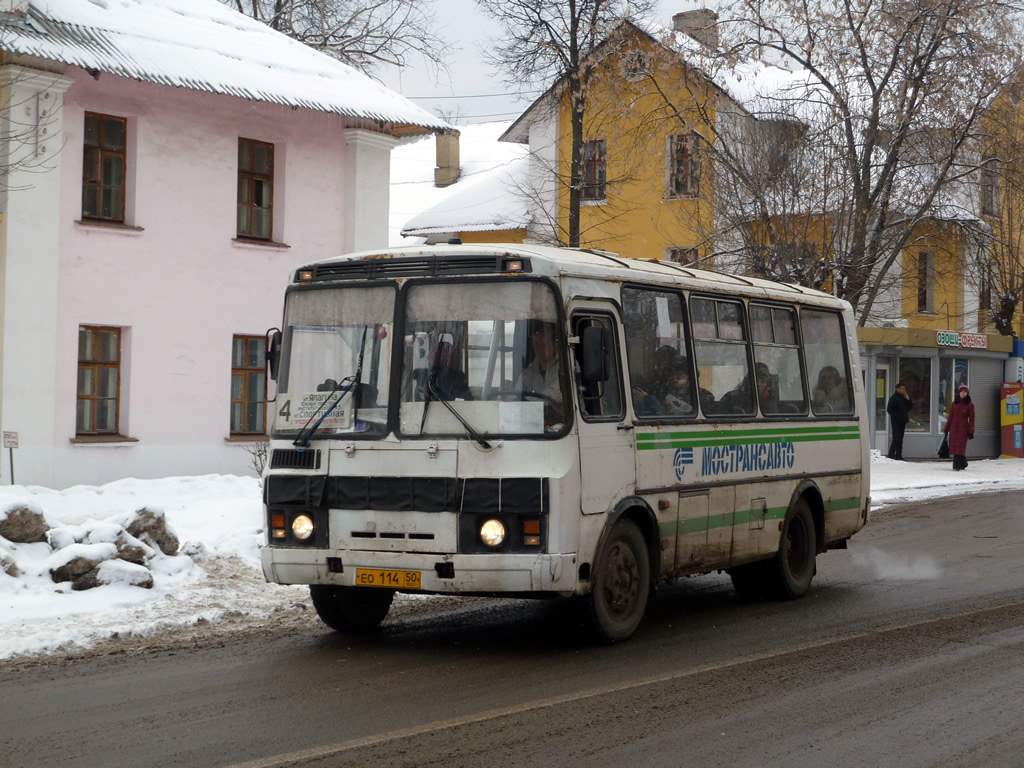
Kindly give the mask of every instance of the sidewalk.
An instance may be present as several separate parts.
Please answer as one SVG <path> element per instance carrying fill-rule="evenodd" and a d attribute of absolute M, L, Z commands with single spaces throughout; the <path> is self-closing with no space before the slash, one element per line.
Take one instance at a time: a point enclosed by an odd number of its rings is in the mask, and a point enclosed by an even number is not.
<path fill-rule="evenodd" d="M 953 472 L 950 460 L 898 461 L 887 459 L 880 451 L 873 450 L 871 464 L 871 495 L 873 510 L 890 503 L 929 499 L 947 495 L 1000 490 L 1024 489 L 1024 459 L 970 459 L 968 468 L 961 472 Z"/>

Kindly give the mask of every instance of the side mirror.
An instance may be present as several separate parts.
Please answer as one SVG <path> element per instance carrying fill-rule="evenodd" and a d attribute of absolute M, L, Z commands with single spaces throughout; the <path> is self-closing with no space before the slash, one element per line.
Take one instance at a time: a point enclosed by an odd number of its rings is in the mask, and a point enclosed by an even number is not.
<path fill-rule="evenodd" d="M 589 383 L 600 383 L 605 381 L 608 377 L 606 362 L 607 355 L 605 329 L 602 325 L 595 324 L 586 326 L 582 330 L 582 347 L 581 376 L 583 381 Z"/>
<path fill-rule="evenodd" d="M 282 336 L 280 329 L 274 328 L 268 330 L 266 334 L 267 340 L 266 351 L 265 355 L 266 361 L 269 365 L 269 374 L 271 379 L 275 381 L 277 380 L 279 370 Z"/>

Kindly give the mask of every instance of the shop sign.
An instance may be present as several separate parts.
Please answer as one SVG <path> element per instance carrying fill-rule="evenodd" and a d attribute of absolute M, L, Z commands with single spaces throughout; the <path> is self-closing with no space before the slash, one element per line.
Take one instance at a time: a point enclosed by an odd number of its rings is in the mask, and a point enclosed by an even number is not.
<path fill-rule="evenodd" d="M 936 331 L 936 342 L 938 346 L 945 347 L 952 347 L 970 349 L 988 349 L 988 338 L 986 334 L 974 334 L 962 333 L 951 331 Z"/>

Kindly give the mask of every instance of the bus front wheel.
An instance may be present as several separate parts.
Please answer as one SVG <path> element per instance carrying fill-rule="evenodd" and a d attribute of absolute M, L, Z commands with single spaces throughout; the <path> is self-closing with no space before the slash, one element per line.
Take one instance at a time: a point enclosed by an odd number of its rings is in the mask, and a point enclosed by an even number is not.
<path fill-rule="evenodd" d="M 774 592 L 782 599 L 795 599 L 803 597 L 809 590 L 816 568 L 816 535 L 813 517 L 807 501 L 801 497 L 795 501 L 787 513 L 784 523 L 778 553 L 769 563 L 768 571 Z"/>
<path fill-rule="evenodd" d="M 649 555 L 645 540 L 636 525 L 628 520 L 620 520 L 611 529 L 604 543 L 592 578 L 591 591 L 585 598 L 586 615 L 589 627 L 594 637 L 601 642 L 608 644 L 628 639 L 639 625 L 645 613 L 650 589 L 650 576 Z"/>
<path fill-rule="evenodd" d="M 310 595 L 317 614 L 326 625 L 337 631 L 356 633 L 364 633 L 375 629 L 388 614 L 394 595 L 394 590 L 368 587 L 342 587 L 331 585 L 310 585 Z"/>

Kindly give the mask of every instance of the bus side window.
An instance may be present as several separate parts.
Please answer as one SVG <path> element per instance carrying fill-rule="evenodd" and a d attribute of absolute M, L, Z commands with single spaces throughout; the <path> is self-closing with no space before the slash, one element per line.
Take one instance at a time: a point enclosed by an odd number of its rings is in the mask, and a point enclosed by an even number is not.
<path fill-rule="evenodd" d="M 800 312 L 806 367 L 815 383 L 811 399 L 811 407 L 814 415 L 827 416 L 834 414 L 852 414 L 854 402 L 850 385 L 850 378 L 844 346 L 844 333 L 841 315 L 835 312 L 806 308 L 802 308 Z"/>
<path fill-rule="evenodd" d="M 743 306 L 741 302 L 732 299 L 690 296 L 690 308 L 694 342 L 694 354 L 701 389 L 711 392 L 707 397 L 701 391 L 701 405 L 705 414 L 735 418 L 756 415 L 755 384 L 752 375 L 746 340 Z"/>
<path fill-rule="evenodd" d="M 686 338 L 683 296 L 676 292 L 635 287 L 623 287 L 622 299 L 629 371 L 630 394 L 636 416 L 641 419 L 675 420 L 697 416 L 692 369 Z"/>
<path fill-rule="evenodd" d="M 619 359 L 616 326 L 612 317 L 604 315 L 574 315 L 573 320 L 573 335 L 582 338 L 586 328 L 596 326 L 602 328 L 605 342 L 604 351 L 604 371 L 607 377 L 602 381 L 584 381 L 581 375 L 583 344 L 577 344 L 573 347 L 574 355 L 574 367 L 580 399 L 580 406 L 583 417 L 588 420 L 620 420 L 624 414 L 622 403 L 621 378 L 619 371 Z"/>
<path fill-rule="evenodd" d="M 751 335 L 754 346 L 755 371 L 768 371 L 767 386 L 763 389 L 759 381 L 758 395 L 762 413 L 767 416 L 807 414 L 807 400 L 803 369 L 801 365 L 796 327 L 796 312 L 790 307 L 760 305 L 752 302 L 749 306 Z"/>

